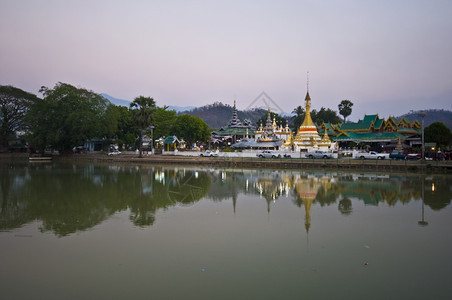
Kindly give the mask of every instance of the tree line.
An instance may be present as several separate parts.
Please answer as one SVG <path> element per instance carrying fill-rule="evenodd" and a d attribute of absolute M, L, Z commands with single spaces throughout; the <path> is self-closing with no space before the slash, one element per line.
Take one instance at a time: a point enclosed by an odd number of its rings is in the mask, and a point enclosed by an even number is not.
<path fill-rule="evenodd" d="M 175 111 L 169 110 L 167 106 L 157 107 L 154 99 L 150 97 L 139 96 L 127 107 L 113 105 L 107 99 L 92 91 L 82 88 L 78 88 L 66 83 L 59 82 L 53 88 L 43 87 L 39 90 L 41 97 L 12 86 L 0 86 L 0 142 L 3 149 L 10 147 L 12 142 L 17 141 L 17 135 L 21 136 L 22 141 L 28 144 L 30 149 L 42 153 L 48 148 L 62 152 L 70 152 L 74 146 L 83 145 L 87 140 L 100 139 L 108 143 L 115 142 L 122 148 L 141 148 L 141 138 L 150 132 L 150 125 L 155 127 L 154 133 L 156 137 L 175 135 L 185 140 L 189 146 L 197 141 L 206 142 L 210 137 L 210 131 L 208 125 L 200 118 L 187 115 L 177 115 Z"/>
<path fill-rule="evenodd" d="M 173 135 L 184 139 L 189 147 L 195 143 L 206 143 L 210 138 L 211 130 L 207 124 L 202 118 L 186 114 L 177 115 L 176 111 L 168 110 L 168 106 L 158 107 L 152 97 L 139 96 L 127 107 L 114 105 L 100 95 L 84 88 L 78 88 L 66 83 L 59 82 L 53 88 L 43 87 L 39 90 L 41 97 L 12 86 L 0 86 L 0 146 L 5 150 L 18 139 L 17 134 L 32 149 L 42 154 L 47 147 L 62 152 L 70 152 L 74 146 L 83 145 L 87 140 L 100 139 L 108 143 L 115 142 L 123 149 L 139 148 L 141 156 L 141 139 L 144 135 L 148 135 L 152 125 L 154 137 L 165 137 Z M 311 110 L 311 118 L 316 124 L 345 122 L 347 117 L 351 114 L 353 103 L 349 100 L 342 100 L 338 107 L 342 120 L 335 110 L 323 107 L 319 110 Z M 449 129 L 441 122 L 435 122 L 425 129 L 425 142 L 435 142 L 444 147 L 451 144 L 452 135 Z M 271 119 L 275 118 L 278 125 L 286 126 L 286 121 L 295 130 L 300 126 L 304 119 L 306 112 L 302 106 L 298 106 L 293 111 L 293 116 L 287 120 L 275 113 L 271 113 Z M 268 113 L 262 111 L 260 119 L 256 122 L 255 126 L 265 125 Z M 213 107 L 222 108 L 222 103 L 215 103 Z"/>

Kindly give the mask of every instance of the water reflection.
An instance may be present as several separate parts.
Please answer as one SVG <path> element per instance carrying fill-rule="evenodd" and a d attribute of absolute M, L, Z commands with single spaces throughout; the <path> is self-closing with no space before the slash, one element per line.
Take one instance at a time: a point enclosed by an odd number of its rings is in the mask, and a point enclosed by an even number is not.
<path fill-rule="evenodd" d="M 422 184 L 421 182 L 422 190 L 422 220 L 418 221 L 418 224 L 421 226 L 426 226 L 429 224 L 427 223 L 429 222 L 425 221 L 424 216 L 425 211 L 424 207 L 425 189 L 425 181 L 426 180 L 422 179 Z M 434 191 L 434 183 L 432 186 L 432 190 Z"/>
<path fill-rule="evenodd" d="M 218 202 L 232 199 L 231 207 L 234 214 L 237 209 L 237 203 L 247 194 L 264 200 L 267 214 L 271 213 L 272 206 L 288 198 L 296 207 L 304 207 L 305 215 L 305 227 L 308 232 L 311 225 L 310 213 L 312 205 L 327 206 L 336 205 L 339 213 L 345 216 L 353 214 L 353 200 L 372 206 L 385 205 L 391 207 L 398 203 L 406 204 L 412 201 L 423 200 L 422 204 L 434 210 L 441 210 L 450 204 L 452 192 L 450 176 L 441 175 L 423 176 L 337 173 L 333 172 L 276 171 L 268 170 L 242 170 L 198 169 L 151 166 L 121 166 L 54 164 L 1 164 L 0 176 L 1 194 L 0 230 L 10 230 L 37 220 L 42 224 L 40 230 L 44 232 L 49 231 L 58 236 L 63 236 L 92 228 L 120 211 L 130 211 L 129 219 L 136 226 L 145 227 L 153 225 L 156 221 L 156 212 L 176 206 L 191 206 L 203 198 Z M 426 223 L 422 209 L 422 222 Z"/>

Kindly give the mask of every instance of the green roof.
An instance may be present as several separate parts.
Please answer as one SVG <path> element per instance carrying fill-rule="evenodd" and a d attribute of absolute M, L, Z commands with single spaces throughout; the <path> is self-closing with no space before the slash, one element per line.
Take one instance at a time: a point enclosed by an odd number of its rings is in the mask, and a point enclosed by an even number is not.
<path fill-rule="evenodd" d="M 363 133 L 347 132 L 348 136 L 344 135 L 343 135 L 336 137 L 332 137 L 333 141 L 347 141 L 352 140 L 373 141 L 384 141 L 397 140 L 399 137 L 403 139 L 405 136 L 395 132 L 385 133 L 378 132 L 376 133 Z"/>
<path fill-rule="evenodd" d="M 329 128 L 327 128 L 327 131 L 328 135 L 333 136 L 335 136 L 337 134 L 333 129 Z M 322 128 L 319 128 L 318 131 L 319 135 L 322 135 L 323 136 L 325 132 L 326 131 Z"/>
<path fill-rule="evenodd" d="M 383 123 L 383 119 L 379 119 L 378 115 L 365 115 L 363 119 L 364 120 L 359 120 L 358 122 L 352 123 L 344 123 L 340 128 L 341 130 L 346 131 L 367 130 L 369 130 L 373 122 L 375 128 L 379 128 L 381 127 Z"/>
<path fill-rule="evenodd" d="M 381 128 L 381 127 L 383 123 L 383 119 L 377 119 L 374 124 L 374 128 L 378 129 Z"/>
<path fill-rule="evenodd" d="M 176 136 L 169 136 L 164 140 L 164 144 L 172 144 L 176 142 L 180 142 L 177 138 Z"/>
<path fill-rule="evenodd" d="M 378 119 L 378 115 L 365 115 L 363 121 L 365 123 L 369 123 Z"/>
<path fill-rule="evenodd" d="M 341 130 L 345 131 L 360 130 L 368 130 L 370 127 L 371 123 L 369 122 L 364 122 L 361 120 L 357 121 L 359 122 L 353 123 L 346 123 L 342 124 L 341 129 Z"/>
<path fill-rule="evenodd" d="M 417 129 L 411 128 L 399 128 L 398 127 L 397 132 L 401 133 L 410 134 L 420 134 L 421 132 L 422 131 Z"/>
<path fill-rule="evenodd" d="M 237 135 L 241 135 L 245 136 L 247 133 L 247 128 L 239 127 L 224 127 L 219 130 L 211 132 L 213 134 L 221 136 Z M 254 135 L 254 130 L 252 130 L 248 129 L 248 134 L 250 135 Z"/>

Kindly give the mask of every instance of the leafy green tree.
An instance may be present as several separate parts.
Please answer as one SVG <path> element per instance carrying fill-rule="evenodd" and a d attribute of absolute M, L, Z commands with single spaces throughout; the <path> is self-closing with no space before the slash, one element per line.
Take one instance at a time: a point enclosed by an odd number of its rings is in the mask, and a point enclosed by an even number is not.
<path fill-rule="evenodd" d="M 126 107 L 122 106 L 116 106 L 115 104 L 114 109 L 116 114 L 118 118 L 117 127 L 115 135 L 117 143 L 121 149 L 128 149 L 136 142 L 136 137 L 139 133 L 138 129 L 133 122 L 132 117 L 132 113 L 130 109 Z"/>
<path fill-rule="evenodd" d="M 25 119 L 29 129 L 28 136 L 29 141 L 34 148 L 38 150 L 43 151 L 45 147 L 52 146 L 54 149 L 66 152 L 72 149 L 72 147 L 83 144 L 87 139 L 102 138 L 110 138 L 114 135 L 117 121 L 110 102 L 95 92 L 87 90 L 83 88 L 77 88 L 69 84 L 59 82 L 53 89 L 42 87 L 39 91 L 44 95 L 43 99 L 37 99 L 30 107 L 26 115 Z"/>
<path fill-rule="evenodd" d="M 200 142 L 205 143 L 210 139 L 211 133 L 208 125 L 200 118 L 189 115 L 183 114 L 185 115 L 178 115 L 174 123 L 174 127 L 173 131 L 176 136 L 185 140 L 187 144 L 191 146 L 193 143 Z"/>
<path fill-rule="evenodd" d="M 305 113 L 305 109 L 301 106 L 297 106 L 292 112 L 293 113 L 296 115 L 292 117 L 292 121 L 296 131 L 297 130 L 301 125 L 305 117 L 306 111 Z"/>
<path fill-rule="evenodd" d="M 177 117 L 177 114 L 175 110 L 168 110 L 168 109 L 167 105 L 163 107 L 157 107 L 155 111 L 154 117 L 155 123 L 154 136 L 155 138 L 162 137 L 166 137 L 170 135 L 171 135 L 173 129 L 174 123 Z"/>
<path fill-rule="evenodd" d="M 347 117 L 352 114 L 352 109 L 353 103 L 349 100 L 342 100 L 340 104 L 338 105 L 339 113 L 339 114 L 343 116 L 344 120 L 344 124 L 345 122 Z"/>
<path fill-rule="evenodd" d="M 9 141 L 14 135 L 16 131 L 25 130 L 24 117 L 31 104 L 35 102 L 37 98 L 37 96 L 12 86 L 0 86 L 0 145 L 7 147 Z"/>
<path fill-rule="evenodd" d="M 353 210 L 352 205 L 352 201 L 346 197 L 340 200 L 338 206 L 338 210 L 342 213 L 340 214 L 347 215 L 351 215 L 351 214 Z"/>
<path fill-rule="evenodd" d="M 322 122 L 335 124 L 341 122 L 341 118 L 337 114 L 337 112 L 331 109 L 322 107 L 319 111 L 315 110 L 315 109 L 310 112 L 311 118 L 313 122 L 319 125 L 323 123 Z M 301 125 L 304 120 L 305 116 L 305 110 L 302 106 L 298 106 L 291 112 L 295 114 L 292 118 L 292 122 L 297 130 Z"/>
<path fill-rule="evenodd" d="M 440 147 L 445 147 L 452 144 L 452 135 L 451 130 L 447 127 L 446 127 L 444 123 L 440 122 L 434 122 L 424 129 L 425 141 L 426 142 L 435 142 Z"/>
<path fill-rule="evenodd" d="M 142 138 L 145 130 L 146 130 L 153 124 L 154 118 L 153 119 L 156 104 L 153 98 L 141 96 L 139 96 L 129 105 L 132 110 L 132 118 L 134 122 L 140 131 L 139 142 L 139 156 L 142 157 Z"/>
<path fill-rule="evenodd" d="M 341 118 L 337 115 L 337 112 L 328 108 L 328 109 L 321 107 L 322 108 L 318 111 L 314 110 L 311 112 L 311 117 L 314 123 L 319 124 L 319 125 L 323 123 L 329 123 L 336 124 L 341 122 Z"/>

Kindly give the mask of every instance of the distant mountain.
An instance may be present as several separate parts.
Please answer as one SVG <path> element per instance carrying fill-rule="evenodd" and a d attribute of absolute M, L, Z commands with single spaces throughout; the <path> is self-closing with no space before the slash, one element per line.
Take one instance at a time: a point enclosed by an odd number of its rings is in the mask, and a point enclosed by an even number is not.
<path fill-rule="evenodd" d="M 430 110 L 423 110 L 426 114 L 424 118 L 424 126 L 426 127 L 435 122 L 441 122 L 445 124 L 448 128 L 452 130 L 452 111 L 436 109 L 432 109 Z M 411 121 L 417 120 L 422 123 L 422 117 L 419 115 L 421 111 L 409 111 L 411 112 L 405 114 L 398 117 L 397 118 L 399 119 L 403 117 Z"/>
<path fill-rule="evenodd" d="M 180 106 L 176 106 L 168 105 L 168 110 L 174 110 L 178 113 L 179 113 L 192 110 L 198 108 L 195 106 L 186 106 L 182 107 Z"/>
<path fill-rule="evenodd" d="M 124 106 L 129 107 L 129 106 L 131 102 L 132 101 L 126 100 L 115 98 L 107 94 L 103 93 L 100 94 L 100 95 L 111 102 L 113 104 L 119 106 Z"/>
<path fill-rule="evenodd" d="M 102 92 L 101 96 L 108 100 L 113 104 L 118 106 L 122 106 L 129 107 L 132 101 L 115 98 L 107 94 L 103 93 Z M 168 108 L 168 110 L 174 110 L 179 113 L 180 112 L 194 109 L 197 107 L 193 106 L 185 106 L 183 107 L 179 106 L 175 106 L 169 105 Z"/>
<path fill-rule="evenodd" d="M 228 124 L 232 118 L 233 112 L 233 107 L 229 105 L 220 102 L 216 102 L 213 104 L 204 106 L 181 112 L 179 114 L 186 114 L 198 117 L 202 119 L 212 128 L 216 128 L 218 129 Z M 268 112 L 264 109 L 258 109 L 256 108 L 251 110 L 243 111 L 238 110 L 237 113 L 238 117 L 242 122 L 247 119 L 251 121 L 252 124 L 256 126 L 256 121 L 260 119 L 263 115 Z"/>

